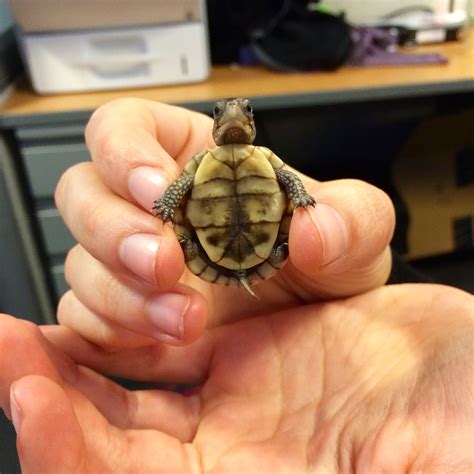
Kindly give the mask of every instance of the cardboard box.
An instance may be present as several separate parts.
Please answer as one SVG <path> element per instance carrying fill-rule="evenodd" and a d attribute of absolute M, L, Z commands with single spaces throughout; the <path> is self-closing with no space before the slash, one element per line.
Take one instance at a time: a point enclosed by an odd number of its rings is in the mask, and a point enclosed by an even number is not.
<path fill-rule="evenodd" d="M 474 248 L 474 110 L 469 110 L 461 113 L 436 116 L 420 123 L 406 143 L 394 163 L 392 173 L 395 186 L 408 209 L 409 223 L 407 239 L 408 249 L 406 257 L 411 258 L 427 257 L 452 252 L 456 250 Z"/>

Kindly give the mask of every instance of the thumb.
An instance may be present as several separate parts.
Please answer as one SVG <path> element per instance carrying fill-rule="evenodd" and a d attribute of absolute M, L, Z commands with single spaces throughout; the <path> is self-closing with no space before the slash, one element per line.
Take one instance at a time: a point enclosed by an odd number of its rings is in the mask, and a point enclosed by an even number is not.
<path fill-rule="evenodd" d="M 34 375 L 23 377 L 15 382 L 10 389 L 10 402 L 13 422 L 17 435 L 17 448 L 23 473 L 83 472 L 87 461 L 86 450 L 82 432 L 76 417 L 70 400 L 64 389 L 47 377 Z"/>
<path fill-rule="evenodd" d="M 290 274 L 288 280 L 307 293 L 325 297 L 344 297 L 363 292 L 384 284 L 388 277 L 391 267 L 391 256 L 389 245 L 393 232 L 395 221 L 393 206 L 388 196 L 381 190 L 365 182 L 347 179 L 320 183 L 313 194 L 317 202 L 316 206 L 306 210 L 298 209 L 291 224 L 289 242 L 290 265 L 287 270 Z"/>
<path fill-rule="evenodd" d="M 199 456 L 196 449 L 190 443 L 182 444 L 177 438 L 152 429 L 132 429 L 123 431 L 108 423 L 92 404 L 79 393 L 77 399 L 72 391 L 70 396 L 61 386 L 44 376 L 30 375 L 17 380 L 12 386 L 10 392 L 10 405 L 13 423 L 17 432 L 17 448 L 23 473 L 44 473 L 73 472 L 77 473 L 92 472 L 197 472 L 199 464 Z M 77 409 L 84 428 L 83 433 L 74 408 L 80 399 L 84 400 L 83 406 L 77 405 Z"/>

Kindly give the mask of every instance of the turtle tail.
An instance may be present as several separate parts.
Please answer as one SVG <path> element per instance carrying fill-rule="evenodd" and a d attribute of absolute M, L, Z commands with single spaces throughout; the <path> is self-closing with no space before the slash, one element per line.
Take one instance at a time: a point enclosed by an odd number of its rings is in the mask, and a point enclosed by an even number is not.
<path fill-rule="evenodd" d="M 238 276 L 239 284 L 252 296 L 258 300 L 260 299 L 256 294 L 251 288 L 249 281 L 246 275 L 241 275 L 243 274 L 239 275 Z"/>

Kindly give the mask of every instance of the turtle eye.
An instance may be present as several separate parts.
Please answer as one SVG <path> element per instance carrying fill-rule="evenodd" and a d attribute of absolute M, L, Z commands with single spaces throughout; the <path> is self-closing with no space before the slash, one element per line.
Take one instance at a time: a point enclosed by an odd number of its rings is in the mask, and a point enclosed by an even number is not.
<path fill-rule="evenodd" d="M 245 106 L 245 110 L 247 114 L 251 114 L 253 113 L 253 109 L 250 103 L 248 102 Z"/>
<path fill-rule="evenodd" d="M 213 109 L 213 113 L 214 117 L 220 116 L 222 114 L 223 110 L 221 106 L 217 104 L 215 104 Z"/>

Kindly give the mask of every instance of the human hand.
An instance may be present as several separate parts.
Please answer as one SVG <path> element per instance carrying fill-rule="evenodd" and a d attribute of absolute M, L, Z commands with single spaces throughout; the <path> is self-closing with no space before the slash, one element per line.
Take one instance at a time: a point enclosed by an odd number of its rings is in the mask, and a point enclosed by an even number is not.
<path fill-rule="evenodd" d="M 151 215 L 152 203 L 180 173 L 184 165 L 196 152 L 213 146 L 211 134 L 212 122 L 208 117 L 179 108 L 149 101 L 125 99 L 113 102 L 99 109 L 93 116 L 87 128 L 86 137 L 93 161 L 73 167 L 61 178 L 55 200 L 65 221 L 80 244 L 70 252 L 66 262 L 66 278 L 72 289 L 61 300 L 58 311 L 59 321 L 95 343 L 111 350 L 153 344 L 158 340 L 173 344 L 187 344 L 199 337 L 204 328 L 283 308 L 289 308 L 323 299 L 357 294 L 384 284 L 390 271 L 391 259 L 389 245 L 394 225 L 394 212 L 389 198 L 381 191 L 366 183 L 354 180 L 341 180 L 323 183 L 304 177 L 306 187 L 319 203 L 315 209 L 295 211 L 289 238 L 289 261 L 276 277 L 256 286 L 260 301 L 255 300 L 242 289 L 208 284 L 185 270 L 182 252 L 172 228 Z"/>
<path fill-rule="evenodd" d="M 247 319 L 208 330 L 196 343 L 182 347 L 153 346 L 110 353 L 91 344 L 65 326 L 45 326 L 41 332 L 30 323 L 5 316 L 0 317 L 0 403 L 7 416 L 13 415 L 18 437 L 18 448 L 23 472 L 222 472 L 227 473 L 372 472 L 470 472 L 474 467 L 472 444 L 474 382 L 472 373 L 474 322 L 474 298 L 458 289 L 432 285 L 385 286 L 362 295 L 331 302 L 316 303 Z M 188 396 L 158 390 L 129 392 L 99 375 L 96 371 L 139 379 L 198 384 L 200 389 Z"/>

